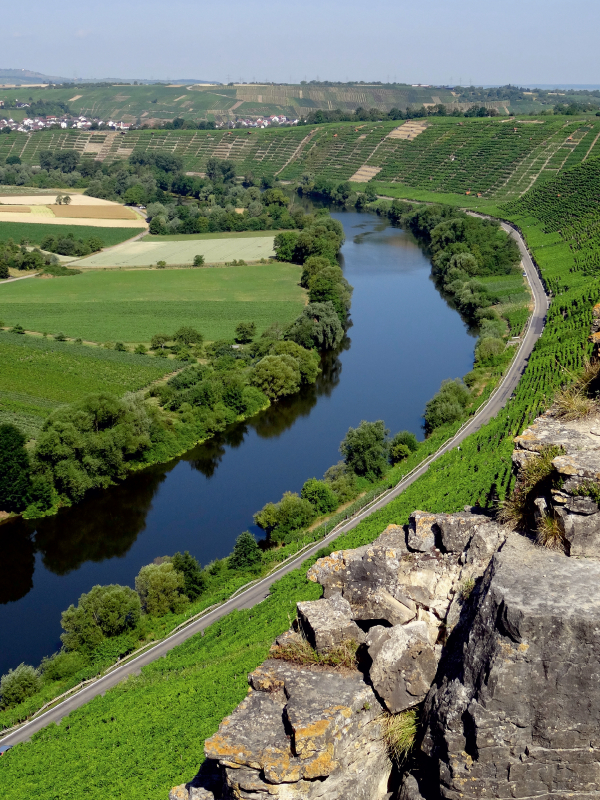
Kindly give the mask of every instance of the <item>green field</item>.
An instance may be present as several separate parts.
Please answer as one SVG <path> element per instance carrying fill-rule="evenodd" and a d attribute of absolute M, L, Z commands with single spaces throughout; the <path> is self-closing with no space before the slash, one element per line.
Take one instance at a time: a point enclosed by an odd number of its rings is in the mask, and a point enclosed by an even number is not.
<path fill-rule="evenodd" d="M 39 245 L 45 236 L 50 235 L 55 237 L 59 235 L 65 237 L 72 233 L 75 239 L 88 239 L 92 237 L 99 237 L 103 242 L 105 247 L 119 244 L 141 233 L 140 228 L 118 228 L 90 226 L 25 223 L 0 222 L 0 241 L 7 241 L 10 237 L 18 244 L 24 237 L 30 245 Z"/>
<path fill-rule="evenodd" d="M 30 435 L 34 435 L 50 411 L 59 405 L 75 401 L 89 393 L 106 391 L 120 396 L 127 392 L 137 390 L 182 366 L 180 362 L 134 355 L 101 348 L 58 342 L 40 337 L 14 334 L 5 331 L 0 333 L 0 422 L 15 422 Z"/>
<path fill-rule="evenodd" d="M 236 324 L 243 320 L 255 320 L 259 334 L 274 321 L 285 323 L 292 321 L 303 309 L 305 292 L 299 287 L 300 266 L 276 263 L 255 266 L 173 270 L 92 271 L 74 276 L 44 280 L 35 278 L 0 286 L 0 309 L 5 325 L 21 324 L 25 329 L 52 333 L 63 332 L 66 336 L 94 341 L 148 342 L 153 334 L 160 332 L 171 333 L 182 325 L 191 325 L 199 329 L 209 341 L 233 336 Z"/>
<path fill-rule="evenodd" d="M 161 237 L 147 238 L 124 244 L 107 252 L 96 253 L 79 261 L 74 265 L 82 268 L 95 267 L 125 267 L 150 266 L 162 260 L 168 265 L 177 265 L 192 264 L 195 255 L 202 254 L 207 264 L 224 263 L 235 260 L 254 261 L 275 256 L 273 234 L 269 237 L 264 236 L 250 238 L 242 237 L 232 238 L 228 236 L 202 240 L 195 239 L 160 241 Z"/>

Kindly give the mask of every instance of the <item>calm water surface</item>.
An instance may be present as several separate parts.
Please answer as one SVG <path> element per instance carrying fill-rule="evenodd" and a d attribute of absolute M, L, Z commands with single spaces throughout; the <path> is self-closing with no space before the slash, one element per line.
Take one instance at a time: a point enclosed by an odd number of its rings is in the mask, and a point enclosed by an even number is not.
<path fill-rule="evenodd" d="M 472 368 L 474 342 L 460 316 L 441 298 L 430 278 L 430 262 L 409 234 L 368 213 L 340 212 L 332 214 L 345 225 L 346 242 L 342 249 L 344 274 L 354 287 L 351 328 L 344 350 L 326 359 L 318 384 L 241 424 L 168 464 L 150 468 L 50 519 L 33 522 L 16 521 L 0 526 L 0 674 L 23 661 L 34 665 L 60 647 L 60 613 L 96 584 L 118 583 L 132 585 L 138 570 L 158 556 L 188 549 L 204 564 L 230 553 L 238 533 L 252 528 L 252 515 L 268 501 L 277 501 L 285 490 L 299 491 L 307 477 L 319 477 L 340 458 L 338 447 L 349 426 L 355 426 L 362 420 L 383 419 L 392 432 L 407 428 L 422 438 L 422 413 L 426 402 L 438 389 L 442 379 L 462 376 Z"/>

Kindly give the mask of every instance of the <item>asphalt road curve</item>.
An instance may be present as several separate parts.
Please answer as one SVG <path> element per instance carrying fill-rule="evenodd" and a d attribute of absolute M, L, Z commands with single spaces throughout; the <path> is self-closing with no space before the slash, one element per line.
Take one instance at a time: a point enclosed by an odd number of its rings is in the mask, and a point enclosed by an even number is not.
<path fill-rule="evenodd" d="M 534 309 L 529 326 L 511 366 L 503 380 L 486 405 L 448 442 L 426 463 L 408 476 L 377 502 L 351 518 L 343 525 L 292 561 L 287 563 L 274 573 L 178 632 L 168 637 L 131 661 L 121 666 L 1 739 L 0 745 L 13 745 L 27 740 L 36 732 L 51 723 L 59 723 L 61 719 L 93 698 L 104 693 L 132 674 L 138 674 L 142 667 L 165 655 L 173 648 L 205 629 L 216 621 L 235 609 L 249 609 L 269 596 L 270 586 L 284 575 L 297 568 L 307 559 L 340 535 L 354 528 L 364 519 L 386 505 L 426 472 L 430 463 L 461 443 L 466 437 L 480 429 L 504 407 L 513 393 L 524 370 L 536 342 L 543 330 L 549 301 L 538 273 L 521 236 L 506 223 L 502 227 L 517 240 L 521 252 L 523 266 L 533 294 Z"/>

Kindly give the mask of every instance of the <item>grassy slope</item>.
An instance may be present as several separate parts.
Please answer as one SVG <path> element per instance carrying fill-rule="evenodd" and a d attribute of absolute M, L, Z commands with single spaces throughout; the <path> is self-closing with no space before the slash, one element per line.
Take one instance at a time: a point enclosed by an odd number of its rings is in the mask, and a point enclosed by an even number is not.
<path fill-rule="evenodd" d="M 164 800 L 171 785 L 191 778 L 202 759 L 202 742 L 246 694 L 245 673 L 261 662 L 274 635 L 287 628 L 295 601 L 318 596 L 318 588 L 305 581 L 306 566 L 277 584 L 270 598 L 251 611 L 234 613 L 146 669 L 141 675 L 70 716 L 58 729 L 53 726 L 37 735 L 31 743 L 19 746 L 0 761 L 0 785 L 6 800 L 16 800 L 25 794 L 43 793 L 44 797 L 62 799 L 84 795 L 91 800 L 103 800 L 108 796 L 130 800 Z M 592 305 L 600 296 L 600 280 L 577 269 L 574 256 L 565 248 L 558 259 L 553 254 L 554 232 L 546 233 L 531 213 L 537 209 L 523 206 L 502 211 L 529 222 L 524 229 L 545 278 L 557 293 L 548 315 L 548 323 L 511 402 L 493 421 L 431 466 L 426 475 L 395 500 L 336 542 L 336 547 L 354 547 L 374 539 L 390 522 L 405 522 L 413 508 L 424 508 L 435 512 L 459 510 L 465 503 L 493 504 L 510 486 L 512 437 L 540 412 L 564 378 L 560 367 L 576 369 L 589 349 L 587 342 Z M 576 222 L 587 230 L 593 230 L 596 211 Z M 545 227 L 555 229 L 560 210 Z M 587 195 L 593 196 L 593 181 L 588 181 Z M 549 187 L 547 202 L 554 194 Z"/>
<path fill-rule="evenodd" d="M 39 245 L 46 235 L 66 237 L 72 233 L 76 239 L 87 239 L 93 236 L 101 239 L 106 247 L 115 245 L 125 241 L 142 232 L 140 228 L 118 228 L 71 225 L 63 225 L 36 223 L 22 223 L 0 222 L 0 241 L 7 241 L 10 237 L 18 244 L 24 237 L 30 245 Z"/>
<path fill-rule="evenodd" d="M 61 331 L 69 336 L 98 341 L 148 342 L 153 334 L 163 331 L 170 333 L 182 325 L 189 324 L 200 329 L 208 340 L 231 337 L 237 323 L 243 320 L 254 320 L 260 333 L 274 321 L 290 322 L 302 311 L 305 293 L 298 285 L 301 269 L 294 265 L 276 263 L 256 266 L 177 270 L 138 270 L 96 271 L 65 278 L 20 281 L 2 286 L 2 316 L 6 324 L 20 324 L 27 329 L 54 333 Z"/>

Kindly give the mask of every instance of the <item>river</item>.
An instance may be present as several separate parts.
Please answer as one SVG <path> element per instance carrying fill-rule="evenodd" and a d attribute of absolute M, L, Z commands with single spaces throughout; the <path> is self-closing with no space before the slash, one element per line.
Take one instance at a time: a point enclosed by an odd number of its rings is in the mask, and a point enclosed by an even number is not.
<path fill-rule="evenodd" d="M 422 438 L 422 411 L 444 378 L 461 377 L 472 368 L 474 339 L 459 315 L 442 299 L 430 277 L 430 262 L 409 233 L 393 227 L 373 214 L 337 211 L 332 214 L 344 224 L 346 240 L 341 252 L 344 275 L 354 287 L 351 327 L 343 351 L 326 359 L 317 385 L 273 407 L 174 460 L 134 475 L 118 486 L 89 496 L 84 502 L 49 519 L 28 522 L 16 519 L 0 526 L 0 674 L 22 662 L 36 665 L 60 647 L 60 613 L 96 584 L 118 583 L 132 585 L 140 568 L 158 556 L 188 549 L 204 564 L 230 553 L 238 533 L 250 528 L 258 537 L 263 532 L 252 526 L 252 515 L 268 501 L 277 501 L 286 490 L 299 491 L 307 477 L 321 477 L 325 470 L 340 459 L 338 447 L 349 427 L 363 420 L 383 419 L 392 433 L 408 428 Z"/>

